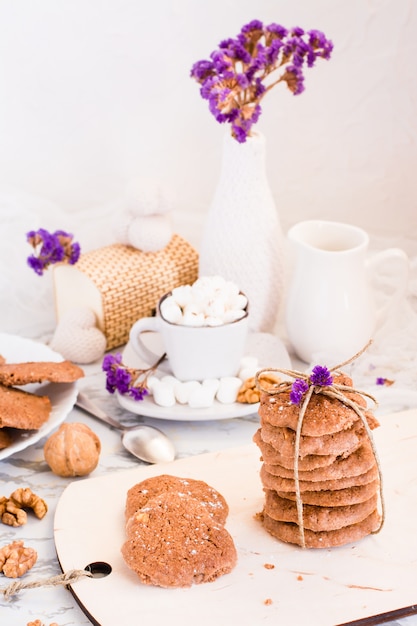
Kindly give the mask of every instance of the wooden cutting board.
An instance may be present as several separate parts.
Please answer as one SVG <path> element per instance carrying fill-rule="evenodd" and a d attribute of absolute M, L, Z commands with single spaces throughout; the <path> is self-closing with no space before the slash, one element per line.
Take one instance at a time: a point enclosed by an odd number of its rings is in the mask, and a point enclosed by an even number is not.
<path fill-rule="evenodd" d="M 95 625 L 106 626 L 140 624 L 164 625 L 182 618 L 180 623 L 225 626 L 235 623 L 244 626 L 259 624 L 309 626 L 333 626 L 350 622 L 369 624 L 382 623 L 392 611 L 392 618 L 417 612 L 417 538 L 415 517 L 417 498 L 417 410 L 380 417 L 381 427 L 373 433 L 381 461 L 386 505 L 386 521 L 380 533 L 339 548 L 319 550 L 306 550 L 282 543 L 268 535 L 253 516 L 262 509 L 263 494 L 259 478 L 259 449 L 251 442 L 245 447 L 187 458 L 159 466 L 143 466 L 111 475 L 74 482 L 67 487 L 58 504 L 54 524 L 54 532 L 57 554 L 63 571 L 83 569 L 91 563 L 102 562 L 111 565 L 111 573 L 104 577 L 83 579 L 73 584 L 72 590 L 77 600 Z M 124 563 L 120 551 L 124 538 L 124 507 L 127 489 L 142 479 L 162 473 L 205 480 L 219 490 L 229 502 L 230 513 L 226 526 L 234 538 L 238 553 L 238 563 L 233 572 L 213 582 L 182 589 L 165 589 L 143 585 Z"/>

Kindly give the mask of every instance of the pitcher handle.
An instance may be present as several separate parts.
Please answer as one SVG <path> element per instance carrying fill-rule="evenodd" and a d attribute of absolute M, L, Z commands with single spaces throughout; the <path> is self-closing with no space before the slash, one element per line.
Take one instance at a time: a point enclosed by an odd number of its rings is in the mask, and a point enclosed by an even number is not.
<path fill-rule="evenodd" d="M 409 278 L 409 259 L 406 253 L 401 248 L 388 248 L 388 249 L 378 252 L 367 260 L 367 268 L 371 275 L 376 276 L 378 270 L 387 262 L 397 260 L 399 268 L 398 277 L 392 293 L 386 298 L 386 302 L 379 306 L 376 311 L 376 325 L 379 329 L 387 320 L 390 312 L 406 294 Z"/>

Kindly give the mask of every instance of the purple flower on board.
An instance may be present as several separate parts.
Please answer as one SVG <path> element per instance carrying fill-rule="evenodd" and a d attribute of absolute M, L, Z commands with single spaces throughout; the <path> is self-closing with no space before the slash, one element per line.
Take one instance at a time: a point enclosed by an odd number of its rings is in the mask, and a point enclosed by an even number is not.
<path fill-rule="evenodd" d="M 34 253 L 27 258 L 28 265 L 39 275 L 43 275 L 43 272 L 53 264 L 60 262 L 73 265 L 78 261 L 81 251 L 80 246 L 77 242 L 73 242 L 73 235 L 62 230 L 58 230 L 53 233 L 51 233 L 45 229 L 41 228 L 36 231 L 29 231 L 26 235 L 27 241 L 34 248 Z"/>
<path fill-rule="evenodd" d="M 395 381 L 393 380 L 388 379 L 384 377 L 377 377 L 375 383 L 380 386 L 389 386 L 393 385 Z"/>
<path fill-rule="evenodd" d="M 209 110 L 219 123 L 230 123 L 232 135 L 238 142 L 243 143 L 251 133 L 252 127 L 258 120 L 261 112 L 260 101 L 277 83 L 284 82 L 293 95 L 301 94 L 304 90 L 304 69 L 313 67 L 317 58 L 330 59 L 333 48 L 332 42 L 319 30 L 306 31 L 298 27 L 289 29 L 274 23 L 267 25 L 256 19 L 243 26 L 236 38 L 229 38 L 220 42 L 218 49 L 212 52 L 209 59 L 197 61 L 191 68 L 191 77 L 199 83 L 201 96 L 208 101 Z"/>

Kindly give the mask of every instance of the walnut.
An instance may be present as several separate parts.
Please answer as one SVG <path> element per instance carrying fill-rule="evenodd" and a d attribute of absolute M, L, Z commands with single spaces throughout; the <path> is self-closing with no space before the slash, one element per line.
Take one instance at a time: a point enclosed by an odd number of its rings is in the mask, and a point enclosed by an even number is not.
<path fill-rule="evenodd" d="M 83 476 L 88 474 L 96 468 L 101 450 L 101 444 L 99 438 L 89 427 L 82 423 L 63 423 L 57 431 L 48 438 L 44 446 L 44 456 L 46 461 L 53 472 L 58 475 L 64 477 L 77 476 Z"/>
<path fill-rule="evenodd" d="M 248 404 L 256 403 L 260 401 L 260 396 L 261 392 L 256 385 L 255 377 L 250 377 L 244 381 L 238 392 L 237 401 L 243 403 L 250 403 Z M 264 388 L 268 389 L 277 384 L 281 382 L 280 378 L 271 374 L 262 374 L 259 379 L 262 384 Z"/>
<path fill-rule="evenodd" d="M 28 488 L 18 488 L 11 494 L 9 498 L 3 497 L 0 498 L 0 519 L 2 523 L 15 527 L 26 524 L 27 520 L 27 514 L 24 508 L 31 508 L 39 519 L 43 518 L 47 511 L 47 506 L 44 500 L 35 494 Z"/>
<path fill-rule="evenodd" d="M 37 619 L 34 621 L 30 621 L 32 622 L 27 623 L 27 626 L 46 626 L 41 620 Z M 52 623 L 48 626 L 58 626 L 58 625 L 55 621 L 54 623 Z"/>
<path fill-rule="evenodd" d="M 46 502 L 34 493 L 32 492 L 30 488 L 18 488 L 11 494 L 9 499 L 15 504 L 23 508 L 31 508 L 38 519 L 42 519 L 46 515 L 48 508 Z"/>
<path fill-rule="evenodd" d="M 37 553 L 34 549 L 24 546 L 24 542 L 20 540 L 4 546 L 0 550 L 0 570 L 6 577 L 13 578 L 17 578 L 23 575 L 36 563 L 37 557 Z"/>
<path fill-rule="evenodd" d="M 9 499 L 6 502 L 5 509 L 1 516 L 1 520 L 4 524 L 15 527 L 21 526 L 27 523 L 27 514 L 21 507 L 17 505 Z"/>

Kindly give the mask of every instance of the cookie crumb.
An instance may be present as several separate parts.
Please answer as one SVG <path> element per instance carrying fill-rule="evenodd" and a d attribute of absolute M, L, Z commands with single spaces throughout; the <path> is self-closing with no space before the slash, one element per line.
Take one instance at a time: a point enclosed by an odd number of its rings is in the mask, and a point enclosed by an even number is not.
<path fill-rule="evenodd" d="M 302 581 L 303 580 L 303 576 L 302 575 L 298 575 L 297 578 L 298 581 Z"/>
<path fill-rule="evenodd" d="M 275 565 L 270 563 L 265 563 L 264 566 L 265 569 L 274 569 L 275 567 Z"/>
<path fill-rule="evenodd" d="M 268 598 L 264 600 L 264 605 L 269 606 L 270 604 L 271 606 L 273 602 L 271 598 Z"/>

